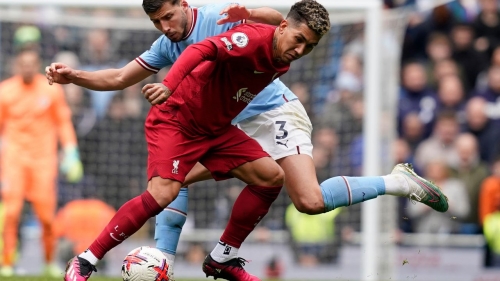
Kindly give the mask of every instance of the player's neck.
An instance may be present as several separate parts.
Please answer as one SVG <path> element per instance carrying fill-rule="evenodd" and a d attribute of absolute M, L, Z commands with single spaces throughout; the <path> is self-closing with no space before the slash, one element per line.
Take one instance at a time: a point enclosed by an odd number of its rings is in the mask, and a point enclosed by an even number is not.
<path fill-rule="evenodd" d="M 192 8 L 188 8 L 186 12 L 187 22 L 187 28 L 191 28 L 191 27 L 193 23 L 193 10 Z"/>
<path fill-rule="evenodd" d="M 279 63 L 281 63 L 281 60 L 278 51 L 278 46 L 277 42 L 278 34 L 278 28 L 276 28 L 274 34 L 273 33 L 272 48 L 273 60 Z"/>
<path fill-rule="evenodd" d="M 183 36 L 181 40 L 186 40 L 190 35 L 193 29 L 196 22 L 196 8 L 189 7 L 186 12 L 186 25 Z"/>

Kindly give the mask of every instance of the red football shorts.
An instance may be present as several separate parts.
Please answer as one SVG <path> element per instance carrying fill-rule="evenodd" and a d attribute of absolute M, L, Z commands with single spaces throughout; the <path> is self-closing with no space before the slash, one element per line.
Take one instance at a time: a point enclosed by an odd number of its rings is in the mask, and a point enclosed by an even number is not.
<path fill-rule="evenodd" d="M 168 112 L 161 111 L 157 106 L 153 106 L 148 115 L 145 126 L 145 133 L 148 146 L 148 180 L 156 176 L 163 178 L 184 182 L 186 175 L 198 161 L 211 172 L 215 180 L 221 180 L 230 178 L 229 172 L 245 163 L 269 156 L 256 141 L 234 126 L 229 125 L 227 131 L 219 136 L 194 135 L 186 133 L 173 115 Z"/>

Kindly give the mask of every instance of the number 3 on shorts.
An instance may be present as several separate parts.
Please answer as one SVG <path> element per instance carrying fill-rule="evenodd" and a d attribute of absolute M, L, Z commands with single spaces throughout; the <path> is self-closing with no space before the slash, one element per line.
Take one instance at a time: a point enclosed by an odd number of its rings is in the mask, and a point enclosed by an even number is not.
<path fill-rule="evenodd" d="M 288 131 L 284 128 L 286 124 L 286 121 L 276 121 L 275 124 L 278 125 L 279 125 L 278 131 L 282 132 L 282 134 L 280 135 L 276 134 L 276 139 L 281 140 L 281 139 L 285 139 L 288 135 Z"/>

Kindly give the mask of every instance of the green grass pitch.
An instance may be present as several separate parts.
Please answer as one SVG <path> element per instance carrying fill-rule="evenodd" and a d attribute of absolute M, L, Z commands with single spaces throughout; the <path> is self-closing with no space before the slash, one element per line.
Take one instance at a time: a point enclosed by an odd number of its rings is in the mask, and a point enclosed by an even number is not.
<path fill-rule="evenodd" d="M 16 277 L 2 277 L 0 280 L 3 281 L 60 281 L 64 278 L 51 278 L 35 276 L 20 276 Z M 93 276 L 89 281 L 124 281 L 120 278 L 113 277 L 110 277 Z M 211 281 L 215 280 L 213 278 L 191 279 L 177 279 L 176 277 L 176 281 Z M 264 280 L 267 281 L 279 281 L 277 280 L 267 279 L 269 280 Z M 338 281 L 342 281 L 340 280 L 335 280 Z M 222 279 L 217 279 L 220 280 Z"/>
<path fill-rule="evenodd" d="M 18 277 L 2 277 L 1 280 L 4 281 L 61 281 L 63 277 L 59 278 L 35 277 L 36 276 L 20 276 Z M 122 281 L 122 279 L 121 278 L 117 278 L 105 277 L 96 276 L 91 278 L 89 281 Z M 212 280 L 214 279 L 176 279 L 176 281 L 203 281 Z"/>

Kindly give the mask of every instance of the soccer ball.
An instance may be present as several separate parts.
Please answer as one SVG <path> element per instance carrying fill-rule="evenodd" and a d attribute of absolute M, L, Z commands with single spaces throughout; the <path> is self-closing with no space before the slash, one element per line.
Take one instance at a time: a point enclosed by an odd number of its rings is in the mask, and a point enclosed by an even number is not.
<path fill-rule="evenodd" d="M 147 246 L 141 246 L 129 252 L 125 258 L 121 269 L 122 275 L 124 281 L 170 281 L 170 275 L 169 264 L 164 254 L 158 249 Z"/>

